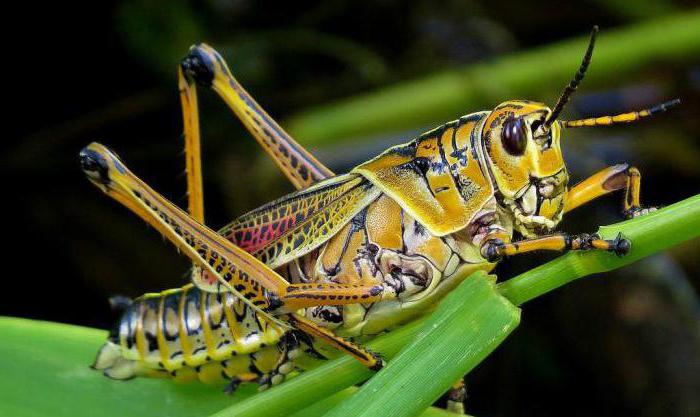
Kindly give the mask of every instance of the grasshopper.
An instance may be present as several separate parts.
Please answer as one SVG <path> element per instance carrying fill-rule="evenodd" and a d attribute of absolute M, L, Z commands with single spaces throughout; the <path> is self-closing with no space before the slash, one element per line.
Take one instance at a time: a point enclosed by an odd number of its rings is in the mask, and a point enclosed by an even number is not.
<path fill-rule="evenodd" d="M 595 27 L 579 69 L 553 108 L 527 100 L 509 100 L 488 111 L 475 112 L 437 127 L 404 144 L 395 146 L 344 174 L 336 175 L 289 136 L 257 103 L 236 80 L 219 54 L 206 44 L 194 45 L 179 66 L 179 87 L 184 121 L 189 212 L 181 210 L 132 173 L 112 150 L 94 142 L 80 152 L 81 167 L 93 184 L 150 224 L 193 261 L 190 285 L 147 295 L 123 305 L 124 311 L 92 366 L 115 380 L 141 375 L 163 375 L 179 380 L 199 379 L 206 382 L 229 380 L 227 391 L 233 391 L 241 382 L 257 382 L 261 389 L 280 383 L 296 368 L 295 359 L 301 355 L 322 355 L 331 347 L 347 353 L 371 369 L 382 368 L 381 357 L 356 343 L 425 314 L 445 295 L 475 270 L 491 271 L 501 258 L 536 251 L 603 250 L 623 257 L 632 245 L 623 235 L 607 241 L 594 234 L 553 233 L 563 215 L 599 197 L 624 189 L 624 215 L 629 218 L 655 210 L 640 205 L 640 172 L 626 163 L 609 167 L 571 187 L 560 145 L 562 129 L 633 122 L 664 111 L 680 101 L 675 100 L 640 111 L 573 121 L 557 120 L 590 64 L 597 32 Z M 298 191 L 248 212 L 216 232 L 204 224 L 197 87 L 213 89 L 233 111 Z M 457 382 L 453 400 L 459 401 L 463 387 Z M 522 240 L 513 241 L 516 231 Z"/>

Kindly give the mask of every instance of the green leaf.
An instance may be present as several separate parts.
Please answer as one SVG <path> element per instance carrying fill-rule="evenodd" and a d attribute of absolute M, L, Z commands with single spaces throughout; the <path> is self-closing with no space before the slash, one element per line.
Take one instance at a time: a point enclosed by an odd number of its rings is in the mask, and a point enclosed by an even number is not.
<path fill-rule="evenodd" d="M 351 395 L 347 388 L 372 376 L 371 372 L 348 356 L 340 356 L 279 386 L 256 395 L 253 385 L 243 386 L 232 398 L 222 394 L 219 388 L 196 383 L 179 385 L 170 380 L 139 378 L 126 382 L 110 380 L 88 367 L 106 336 L 106 332 L 69 325 L 0 317 L 0 416 L 114 416 L 137 415 L 190 416 L 194 415 L 239 416 L 319 415 Z M 470 276 L 440 304 L 433 315 L 397 329 L 369 343 L 371 348 L 390 359 L 408 342 L 407 347 L 356 394 L 340 404 L 333 414 L 352 409 L 352 414 L 417 415 L 463 372 L 469 371 L 503 340 L 517 323 L 518 310 L 499 296 L 490 280 L 481 274 Z M 606 238 L 614 238 L 620 231 L 632 240 L 632 252 L 626 257 L 618 258 L 611 254 L 598 252 L 570 253 L 499 285 L 500 292 L 514 304 L 519 304 L 553 290 L 580 277 L 620 267 L 700 235 L 700 196 L 694 196 L 641 218 L 601 228 L 599 233 Z M 424 415 L 436 416 L 449 414 L 434 408 L 428 408 Z"/>
<path fill-rule="evenodd" d="M 443 392 L 463 374 L 457 365 L 448 363 L 441 355 L 449 352 L 449 359 L 458 359 L 464 368 L 477 363 L 500 342 L 517 323 L 517 309 L 501 297 L 495 290 L 493 277 L 487 277 L 482 273 L 475 273 L 469 277 L 443 301 L 430 317 L 408 324 L 368 343 L 369 348 L 382 354 L 384 358 L 390 359 L 408 342 L 418 334 L 422 341 L 419 348 L 423 352 L 431 351 L 430 344 L 439 349 L 427 354 L 417 372 L 421 372 L 427 367 L 436 367 L 438 363 L 453 368 L 451 372 L 441 376 L 432 389 L 433 395 L 444 387 Z M 213 417 L 227 417 L 282 416 L 302 409 L 371 377 L 373 373 L 349 356 L 344 355 L 302 374 L 296 378 L 219 412 Z M 388 374 L 391 379 L 407 360 L 402 359 L 397 366 L 392 359 L 389 366 L 376 376 Z M 414 404 L 416 413 L 424 410 L 427 406 L 424 402 Z M 433 330 L 436 325 L 441 336 L 434 338 Z M 387 406 L 396 407 L 396 403 L 392 399 Z M 466 325 L 455 325 L 462 319 Z M 417 375 L 412 370 L 407 378 Z M 359 408 L 352 413 L 360 413 Z M 430 330 L 430 338 L 426 330 Z"/>
<path fill-rule="evenodd" d="M 0 416 L 26 417 L 41 416 L 99 417 L 150 416 L 186 417 L 208 415 L 255 396 L 257 402 L 266 398 L 263 394 L 257 395 L 257 387 L 253 385 L 241 385 L 233 396 L 224 395 L 221 386 L 210 386 L 197 382 L 179 384 L 167 379 L 137 378 L 127 381 L 113 381 L 89 367 L 107 336 L 106 331 L 70 325 L 0 316 Z M 354 390 L 346 390 L 336 395 L 323 394 L 304 399 L 303 391 L 289 395 L 300 402 L 298 409 L 311 405 L 309 409 L 302 410 L 297 416 L 309 417 L 320 415 L 350 395 Z M 452 415 L 435 407 L 426 412 L 425 417 L 447 416 Z M 253 408 L 253 416 L 265 409 L 265 404 L 258 402 Z M 356 364 L 354 360 L 344 356 L 345 361 L 334 360 L 329 363 Z M 372 374 L 363 367 L 358 366 L 364 380 Z M 279 404 L 285 415 L 291 413 L 292 409 Z M 321 377 L 324 385 L 329 379 Z M 293 383 L 294 379 L 279 387 Z M 398 331 L 396 336 L 406 335 Z M 274 393 L 278 388 L 266 392 Z M 313 386 L 306 389 L 313 392 Z"/>
<path fill-rule="evenodd" d="M 245 387 L 233 397 L 223 394 L 221 389 L 199 383 L 177 384 L 165 379 L 138 378 L 128 381 L 117 381 L 111 380 L 89 367 L 107 335 L 105 331 L 69 325 L 4 317 L 0 317 L 0 415 L 17 417 L 32 416 L 87 416 L 100 417 L 115 416 L 160 415 L 169 417 L 206 415 L 238 402 L 256 392 L 253 386 Z"/>
<path fill-rule="evenodd" d="M 495 287 L 495 277 L 488 277 L 483 273 L 475 273 L 469 277 L 447 296 L 422 327 L 416 338 L 400 351 L 389 364 L 360 389 L 358 393 L 328 413 L 327 417 L 354 416 L 414 416 L 419 414 L 448 390 L 450 386 L 470 371 L 499 345 L 519 323 L 521 311 L 499 294 Z"/>

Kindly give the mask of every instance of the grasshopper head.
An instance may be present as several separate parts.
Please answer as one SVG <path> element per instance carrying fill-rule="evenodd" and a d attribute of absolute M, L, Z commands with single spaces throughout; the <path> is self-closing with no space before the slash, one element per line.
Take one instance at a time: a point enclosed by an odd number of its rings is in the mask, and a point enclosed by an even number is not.
<path fill-rule="evenodd" d="M 525 236 L 531 236 L 551 229 L 561 220 L 568 177 L 560 146 L 560 136 L 561 128 L 557 122 L 547 127 L 543 124 L 551 114 L 551 110 L 543 104 L 526 101 L 508 101 L 497 106 L 486 119 L 482 134 L 482 140 L 491 173 L 498 189 L 499 203 L 514 216 L 516 229 Z"/>
<path fill-rule="evenodd" d="M 569 121 L 557 120 L 571 97 L 583 79 L 591 61 L 598 28 L 593 26 L 588 45 L 580 66 L 552 109 L 542 104 L 523 100 L 505 102 L 496 107 L 487 117 L 482 132 L 482 141 L 489 169 L 496 185 L 499 204 L 513 215 L 515 229 L 525 236 L 530 237 L 551 230 L 560 220 L 564 209 L 568 178 L 560 147 L 560 136 L 562 128 L 572 128 L 590 126 L 607 126 L 620 123 L 630 123 L 665 111 L 669 108 L 680 103 L 678 98 L 646 109 L 616 115 Z"/>
<path fill-rule="evenodd" d="M 515 229 L 526 237 L 531 237 L 552 230 L 561 219 L 564 207 L 568 176 L 561 151 L 560 138 L 562 123 L 555 121 L 583 78 L 591 60 L 598 27 L 594 25 L 587 49 L 577 72 L 560 97 L 553 109 L 543 104 L 523 100 L 505 102 L 496 107 L 486 119 L 482 134 L 482 141 L 491 174 L 496 184 L 499 205 L 512 214 Z"/>

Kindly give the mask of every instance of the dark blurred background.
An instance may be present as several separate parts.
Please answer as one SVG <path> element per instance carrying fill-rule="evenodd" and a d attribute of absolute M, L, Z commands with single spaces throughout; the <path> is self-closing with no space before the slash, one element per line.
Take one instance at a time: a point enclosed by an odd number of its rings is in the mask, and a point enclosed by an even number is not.
<path fill-rule="evenodd" d="M 107 328 L 113 318 L 106 301 L 113 293 L 131 296 L 184 284 L 188 262 L 154 231 L 85 181 L 75 158 L 82 146 L 96 139 L 115 149 L 136 173 L 177 204 L 186 204 L 180 114 L 175 67 L 191 43 L 206 41 L 222 52 L 238 79 L 281 124 L 321 115 L 346 98 L 385 90 L 516 54 L 527 54 L 563 40 L 584 36 L 593 24 L 601 25 L 600 45 L 608 33 L 681 16 L 699 16 L 692 1 L 648 0 L 634 2 L 591 0 L 577 4 L 530 1 L 390 1 L 258 2 L 249 0 L 129 1 L 22 3 L 5 20 L 23 24 L 25 30 L 6 39 L 3 62 L 11 74 L 5 78 L 5 139 L 0 143 L 5 243 L 5 282 L 20 289 L 3 291 L 0 314 Z M 468 411 L 478 416 L 525 415 L 612 416 L 700 416 L 700 242 L 694 241 L 616 272 L 578 282 L 526 305 L 521 327 L 469 377 Z M 575 182 L 608 164 L 628 161 L 642 169 L 644 202 L 662 206 L 698 193 L 700 169 L 700 45 L 700 19 L 693 23 L 669 24 L 669 30 L 690 32 L 689 43 L 668 42 L 678 53 L 637 61 L 621 54 L 618 61 L 629 69 L 617 76 L 615 65 L 597 68 L 594 54 L 591 77 L 574 97 L 566 115 L 579 117 L 626 111 L 680 96 L 683 106 L 655 119 L 628 126 L 564 132 L 563 149 Z M 222 102 L 206 90 L 201 97 L 207 223 L 216 229 L 243 212 L 292 190 Z M 515 97 L 554 103 L 566 80 L 539 80 L 531 67 L 509 69 L 526 77 L 528 98 L 483 75 L 495 93 L 455 109 L 416 111 L 415 117 L 405 117 L 345 135 L 329 130 L 296 137 L 338 173 L 434 125 Z M 620 219 L 621 194 L 597 201 L 564 221 L 562 229 L 580 233 Z M 506 261 L 496 272 L 502 280 L 552 257 L 541 256 Z M 583 45 L 567 64 L 573 74 L 583 52 Z M 652 39 L 640 37 L 633 44 L 643 46 Z M 305 131 L 301 125 L 292 123 L 292 133 Z"/>

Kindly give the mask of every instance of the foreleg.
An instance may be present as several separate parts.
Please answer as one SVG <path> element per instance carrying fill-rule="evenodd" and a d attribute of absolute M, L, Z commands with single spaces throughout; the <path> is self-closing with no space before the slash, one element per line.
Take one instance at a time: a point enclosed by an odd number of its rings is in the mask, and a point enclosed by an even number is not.
<path fill-rule="evenodd" d="M 642 209 L 640 202 L 640 189 L 641 175 L 638 169 L 625 164 L 619 164 L 602 170 L 571 188 L 566 194 L 564 212 L 568 212 L 597 198 L 615 191 L 625 189 L 625 194 L 623 206 L 625 218 L 630 218 L 645 214 L 656 209 L 652 207 Z"/>

